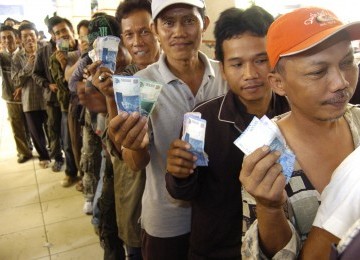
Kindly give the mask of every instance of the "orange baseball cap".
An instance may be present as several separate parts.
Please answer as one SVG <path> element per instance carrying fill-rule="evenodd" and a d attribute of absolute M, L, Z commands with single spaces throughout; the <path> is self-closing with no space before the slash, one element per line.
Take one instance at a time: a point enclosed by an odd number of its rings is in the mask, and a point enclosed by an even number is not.
<path fill-rule="evenodd" d="M 266 48 L 271 68 L 274 68 L 281 56 L 282 57 L 295 55 L 307 50 L 321 43 L 339 31 L 346 30 L 350 36 L 350 40 L 355 40 L 360 39 L 360 21 L 347 24 L 343 24 L 336 16 L 333 12 L 322 8 L 314 7 L 300 8 L 281 16 L 273 22 L 268 31 L 267 36 L 267 44 Z"/>

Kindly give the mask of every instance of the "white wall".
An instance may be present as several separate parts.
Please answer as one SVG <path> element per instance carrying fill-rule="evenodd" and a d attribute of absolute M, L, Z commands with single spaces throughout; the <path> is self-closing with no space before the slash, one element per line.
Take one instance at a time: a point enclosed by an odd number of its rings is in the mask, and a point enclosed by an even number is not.
<path fill-rule="evenodd" d="M 214 39 L 213 33 L 214 29 L 214 24 L 218 17 L 221 11 L 231 7 L 235 6 L 235 0 L 205 0 L 206 6 L 207 14 L 210 18 L 210 25 L 204 34 L 203 39 L 207 41 L 213 41 Z M 109 14 L 114 15 L 118 4 L 122 1 L 106 0 L 98 0 L 98 12 L 105 12 Z M 214 50 L 210 48 L 204 43 L 201 47 L 201 51 L 205 52 L 209 57 L 214 57 Z M 65 0 L 60 0 L 63 1 Z"/>
<path fill-rule="evenodd" d="M 57 15 L 68 19 L 72 22 L 74 29 L 75 33 L 76 31 L 76 27 L 79 22 L 84 19 L 89 20 L 90 20 L 91 16 L 91 0 L 83 0 L 79 1 L 67 0 L 56 0 L 56 5 Z"/>
<path fill-rule="evenodd" d="M 210 19 L 210 24 L 205 33 L 204 32 L 203 40 L 208 41 L 214 41 L 214 36 L 213 31 L 214 33 L 215 22 L 218 18 L 221 12 L 231 7 L 234 7 L 234 0 L 205 0 L 207 16 L 208 15 Z M 209 45 L 205 44 L 202 44 L 201 48 L 201 52 L 202 51 L 212 58 L 214 57 L 214 49 L 207 46 Z"/>

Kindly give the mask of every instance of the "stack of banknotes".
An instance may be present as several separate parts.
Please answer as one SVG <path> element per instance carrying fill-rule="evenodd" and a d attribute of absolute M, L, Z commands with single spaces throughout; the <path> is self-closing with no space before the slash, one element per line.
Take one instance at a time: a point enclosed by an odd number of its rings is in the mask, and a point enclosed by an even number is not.
<path fill-rule="evenodd" d="M 119 38 L 115 36 L 106 36 L 102 37 L 99 37 L 95 40 L 93 44 L 93 48 L 88 54 L 92 61 L 94 62 L 99 60 L 103 61 L 101 66 L 109 68 L 112 72 L 114 72 L 116 68 L 116 62 L 118 50 L 120 42 L 120 38 Z"/>
<path fill-rule="evenodd" d="M 160 83 L 144 79 L 134 76 L 129 76 L 113 75 L 113 85 L 115 97 L 116 105 L 117 103 L 118 112 L 123 111 L 130 113 L 135 112 L 139 112 L 143 116 L 149 117 L 154 108 L 162 88 L 162 84 Z"/>
<path fill-rule="evenodd" d="M 291 177 L 294 167 L 296 157 L 292 151 L 288 148 L 282 135 L 278 128 L 267 116 L 263 116 L 261 119 L 254 117 L 250 124 L 245 130 L 234 142 L 235 145 L 244 152 L 245 155 L 249 155 L 258 148 L 259 148 L 265 145 L 269 146 L 271 151 L 280 151 L 281 155 L 278 161 L 282 167 L 282 172 L 286 178 L 287 183 Z"/>
<path fill-rule="evenodd" d="M 206 126 L 206 120 L 201 118 L 201 113 L 197 112 L 191 112 L 184 114 L 183 124 L 182 139 L 191 145 L 190 153 L 191 151 L 197 158 L 196 163 L 195 161 L 196 166 L 208 166 L 208 156 L 204 150 L 204 145 Z"/>
<path fill-rule="evenodd" d="M 61 51 L 62 52 L 66 55 L 68 54 L 69 50 L 69 41 L 70 40 L 66 39 L 61 38 L 61 39 L 56 40 L 56 44 L 57 50 Z"/>

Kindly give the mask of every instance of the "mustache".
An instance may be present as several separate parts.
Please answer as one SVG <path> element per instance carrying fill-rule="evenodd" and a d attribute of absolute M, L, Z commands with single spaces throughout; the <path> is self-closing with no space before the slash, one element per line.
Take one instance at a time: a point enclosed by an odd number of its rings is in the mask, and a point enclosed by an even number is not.
<path fill-rule="evenodd" d="M 344 102 L 349 101 L 352 96 L 352 95 L 351 91 L 347 90 L 340 90 L 335 93 L 335 96 L 332 97 L 328 99 L 323 102 L 321 103 L 325 105 L 327 104 L 331 104 Z"/>

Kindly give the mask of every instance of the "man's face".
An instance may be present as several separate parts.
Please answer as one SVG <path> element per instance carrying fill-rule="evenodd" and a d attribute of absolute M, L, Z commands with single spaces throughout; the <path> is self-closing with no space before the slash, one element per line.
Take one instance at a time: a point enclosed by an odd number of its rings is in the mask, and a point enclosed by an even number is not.
<path fill-rule="evenodd" d="M 160 50 L 159 42 L 157 40 L 150 28 L 151 21 L 151 15 L 147 11 L 143 10 L 136 10 L 131 12 L 127 17 L 121 20 L 122 34 L 122 38 L 124 46 L 126 47 L 130 54 L 134 63 L 141 69 L 145 68 L 146 66 L 155 62 L 158 58 Z"/>
<path fill-rule="evenodd" d="M 61 22 L 53 27 L 52 29 L 56 40 L 64 39 L 69 40 L 69 44 L 72 48 L 75 44 L 74 36 L 72 31 L 65 22 Z"/>
<path fill-rule="evenodd" d="M 268 60 L 265 47 L 265 37 L 254 36 L 249 33 L 245 33 L 235 38 L 228 39 L 223 42 L 222 46 L 224 54 L 224 60 L 222 63 L 222 72 L 223 78 L 227 81 L 230 88 L 235 95 L 237 95 L 242 103 L 247 106 L 254 101 L 259 101 L 271 95 L 271 89 L 267 79 L 267 75 L 270 71 Z"/>
<path fill-rule="evenodd" d="M 157 19 L 156 32 L 158 35 L 162 49 L 166 53 L 167 59 L 180 60 L 187 60 L 198 55 L 198 51 L 201 43 L 203 30 L 204 30 L 204 24 L 198 9 L 192 6 L 179 4 L 180 5 L 173 5 L 161 12 Z"/>
<path fill-rule="evenodd" d="M 27 53 L 33 53 L 36 51 L 37 45 L 37 39 L 36 34 L 34 30 L 27 29 L 21 31 L 21 42 L 24 48 Z"/>
<path fill-rule="evenodd" d="M 340 39 L 329 47 L 314 53 L 295 56 L 284 58 L 283 62 L 285 71 L 281 77 L 284 90 L 290 102 L 292 111 L 307 118 L 323 121 L 331 121 L 343 116 L 348 102 L 354 93 L 358 77 L 358 68 L 354 61 L 353 50 L 350 41 Z"/>
<path fill-rule="evenodd" d="M 13 52 L 16 48 L 16 38 L 14 32 L 10 31 L 3 31 L 1 32 L 0 33 L 0 38 L 2 46 L 8 50 L 9 52 Z"/>
<path fill-rule="evenodd" d="M 89 45 L 88 36 L 87 38 L 88 32 L 88 27 L 84 26 L 81 26 L 79 29 L 79 41 L 80 45 L 79 46 L 80 50 L 82 53 L 84 52 L 88 49 Z"/>

